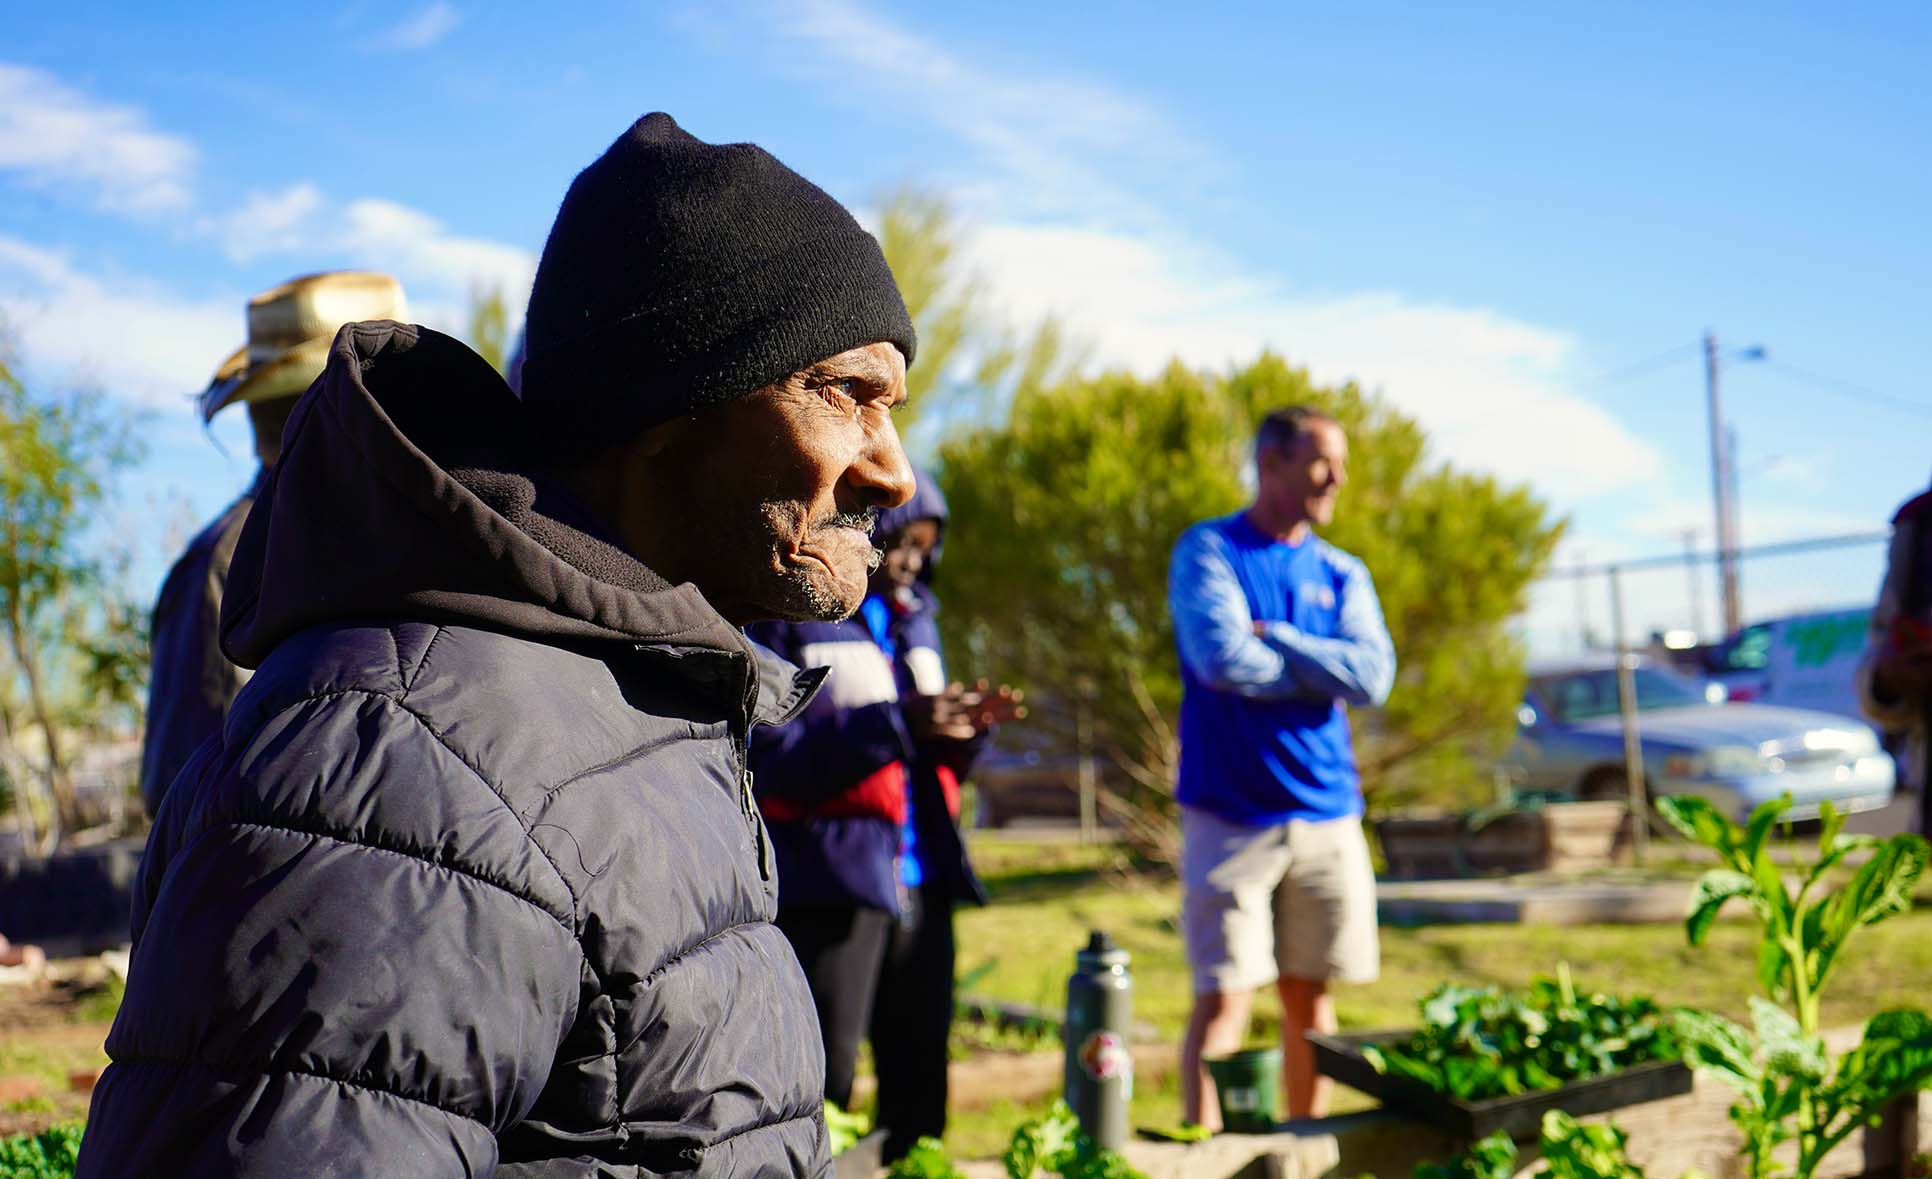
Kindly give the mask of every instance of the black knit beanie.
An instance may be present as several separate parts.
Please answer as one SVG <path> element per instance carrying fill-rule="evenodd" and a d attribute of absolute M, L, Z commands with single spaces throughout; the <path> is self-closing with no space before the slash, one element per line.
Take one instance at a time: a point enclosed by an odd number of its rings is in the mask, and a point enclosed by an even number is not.
<path fill-rule="evenodd" d="M 830 196 L 754 144 L 708 145 L 679 128 L 669 115 L 653 112 L 638 121 L 572 183 L 560 207 L 537 269 L 527 314 L 521 393 L 541 442 L 554 453 L 580 452 L 625 440 L 650 425 L 753 392 L 825 358 L 874 342 L 890 341 L 912 362 L 916 341 L 913 325 L 878 243 Z"/>

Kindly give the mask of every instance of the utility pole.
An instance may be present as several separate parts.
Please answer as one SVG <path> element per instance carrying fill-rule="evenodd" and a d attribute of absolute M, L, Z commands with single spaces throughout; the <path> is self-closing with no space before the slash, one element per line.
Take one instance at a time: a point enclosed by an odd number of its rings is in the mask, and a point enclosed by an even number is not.
<path fill-rule="evenodd" d="M 1726 552 L 1730 563 L 1731 590 L 1737 597 L 1734 607 L 1739 619 L 1727 628 L 1727 634 L 1734 633 L 1742 624 L 1741 553 L 1744 547 L 1741 524 L 1741 481 L 1737 430 L 1735 425 L 1726 424 L 1726 463 L 1728 484 L 1726 505 L 1729 516 L 1730 541 Z"/>
<path fill-rule="evenodd" d="M 1733 520 L 1730 502 L 1729 458 L 1726 432 L 1722 417 L 1719 392 L 1719 357 L 1717 341 L 1713 332 L 1707 331 L 1703 338 L 1705 357 L 1716 536 L 1720 590 L 1719 604 L 1724 635 L 1737 632 L 1741 622 L 1736 563 L 1736 538 L 1732 530 Z"/>
<path fill-rule="evenodd" d="M 1634 859 L 1639 868 L 1645 864 L 1648 850 L 1648 810 L 1647 787 L 1641 747 L 1635 679 L 1636 657 L 1626 644 L 1621 573 L 1621 568 L 1612 565 L 1608 573 L 1619 704 L 1623 745 L 1627 809 L 1630 817 Z"/>
<path fill-rule="evenodd" d="M 1589 618 L 1587 578 L 1580 576 L 1574 578 L 1579 649 L 1587 652 L 1594 648 L 1594 637 Z M 1576 562 L 1579 567 L 1587 566 L 1586 555 L 1579 551 L 1576 556 Z"/>
<path fill-rule="evenodd" d="M 1699 533 L 1696 528 L 1685 528 L 1681 533 L 1684 544 L 1684 555 L 1689 595 L 1689 603 L 1692 628 L 1701 643 L 1706 637 L 1702 599 L 1701 577 L 1697 555 L 1697 540 Z"/>

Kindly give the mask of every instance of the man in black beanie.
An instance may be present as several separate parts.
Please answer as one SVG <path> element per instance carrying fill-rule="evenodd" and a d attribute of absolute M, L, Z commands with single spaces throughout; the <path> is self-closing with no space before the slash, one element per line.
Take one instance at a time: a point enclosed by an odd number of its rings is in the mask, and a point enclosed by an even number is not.
<path fill-rule="evenodd" d="M 913 481 L 891 420 L 916 341 L 880 248 L 834 200 L 755 146 L 702 144 L 660 114 L 636 124 L 570 186 L 543 254 L 529 306 L 521 402 L 479 356 L 439 332 L 385 321 L 343 327 L 322 377 L 303 397 L 237 545 L 222 613 L 223 650 L 256 674 L 166 796 L 136 886 L 133 966 L 82 1149 L 81 1176 L 826 1176 L 822 1051 L 811 999 L 791 949 L 774 926 L 776 876 L 744 761 L 751 728 L 794 716 L 827 673 L 798 671 L 748 643 L 739 628 L 757 618 L 839 618 L 857 608 L 877 556 L 868 540 L 873 514 L 908 498 Z"/>

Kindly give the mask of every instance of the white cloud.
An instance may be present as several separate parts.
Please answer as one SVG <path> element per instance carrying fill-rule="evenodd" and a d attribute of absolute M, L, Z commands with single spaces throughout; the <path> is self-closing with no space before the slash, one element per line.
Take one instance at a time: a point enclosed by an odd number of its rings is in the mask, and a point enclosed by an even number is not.
<path fill-rule="evenodd" d="M 191 185 L 197 152 L 186 140 L 153 129 L 140 109 L 101 102 L 62 83 L 50 73 L 31 67 L 0 63 L 0 171 L 15 171 L 32 187 L 83 192 L 101 209 L 144 217 L 184 212 L 192 202 Z"/>
<path fill-rule="evenodd" d="M 1161 111 L 1134 95 L 1087 81 L 1038 70 L 992 68 L 970 55 L 904 29 L 848 0 L 786 0 L 764 6 L 756 19 L 789 43 L 779 57 L 787 69 L 807 70 L 814 79 L 824 78 L 830 61 L 853 67 L 839 72 L 840 85 L 855 102 L 869 102 L 881 91 L 896 111 L 920 117 L 954 135 L 974 149 L 995 173 L 960 195 L 972 203 L 994 198 L 1006 213 L 1046 214 L 1075 209 L 1143 225 L 1159 220 L 1144 191 L 1184 177 L 1196 184 L 1219 166 Z"/>
<path fill-rule="evenodd" d="M 1176 356 L 1194 366 L 1220 368 L 1249 361 L 1269 347 L 1328 383 L 1351 380 L 1381 392 L 1428 428 L 1439 453 L 1458 464 L 1529 482 L 1561 502 L 1588 496 L 1655 475 L 1662 464 L 1656 448 L 1630 434 L 1607 413 L 1566 389 L 1576 345 L 1570 336 L 1489 311 L 1418 303 L 1389 292 L 1310 298 L 1284 293 L 1186 241 L 1079 228 L 1003 224 L 986 227 L 972 238 L 969 256 L 988 277 L 998 304 L 1021 322 L 1057 313 L 1095 346 L 1096 360 L 1151 373 Z M 1589 446 L 1551 446 L 1551 438 L 1590 439 Z"/>
<path fill-rule="evenodd" d="M 390 273 L 402 280 L 414 319 L 444 330 L 460 331 L 466 327 L 468 295 L 474 288 L 501 289 L 514 318 L 526 303 L 537 259 L 528 249 L 450 232 L 439 220 L 417 209 L 384 199 L 364 198 L 339 205 L 306 181 L 275 192 L 252 194 L 236 212 L 204 222 L 203 229 L 217 237 L 226 253 L 238 262 L 270 257 L 302 258 L 304 270 L 356 266 Z"/>
<path fill-rule="evenodd" d="M 24 357 L 44 379 L 90 385 L 139 404 L 176 412 L 206 383 L 217 364 L 244 340 L 247 291 L 192 298 L 149 279 L 84 271 L 65 254 L 0 233 L 0 316 L 17 336 Z M 338 267 L 367 267 L 395 274 L 405 286 L 411 319 L 460 335 L 467 329 L 467 297 L 473 285 L 500 286 L 515 318 L 526 300 L 536 260 L 527 250 L 450 233 L 432 217 L 393 202 L 364 199 L 335 210 L 319 197 L 311 202 L 300 187 L 250 202 L 251 215 L 222 223 L 231 234 L 244 225 L 262 256 L 296 255 L 304 259 L 289 272 Z M 301 216 L 280 216 L 293 208 Z M 223 241 L 233 253 L 236 240 Z"/>
<path fill-rule="evenodd" d="M 303 182 L 275 192 L 250 194 L 239 209 L 221 218 L 212 227 L 220 236 L 224 250 L 233 261 L 246 263 L 262 255 L 298 251 L 314 238 L 316 216 L 322 209 L 326 199 L 314 185 Z"/>
<path fill-rule="evenodd" d="M 370 42 L 372 48 L 401 51 L 415 51 L 430 48 L 444 39 L 462 23 L 463 14 L 450 4 L 438 0 L 426 8 L 407 18 L 380 34 Z"/>
<path fill-rule="evenodd" d="M 1381 392 L 1428 427 L 1440 455 L 1534 485 L 1561 504 L 1655 477 L 1662 463 L 1657 450 L 1571 388 L 1576 343 L 1569 335 L 1485 309 L 1419 303 L 1395 292 L 1350 292 L 1320 297 L 1295 293 L 1201 243 L 1197 230 L 1179 228 L 1155 203 L 1222 170 L 1222 162 L 1192 145 L 1199 140 L 1137 95 L 1044 70 L 991 67 L 960 48 L 923 38 L 849 0 L 799 0 L 763 10 L 783 43 L 785 68 L 839 62 L 853 102 L 887 102 L 963 142 L 984 178 L 950 194 L 988 222 L 971 249 L 998 302 L 1021 322 L 1057 312 L 1096 346 L 1096 360 L 1148 372 L 1174 357 L 1208 368 L 1246 362 L 1269 346 L 1325 381 L 1352 379 Z M 1555 438 L 1591 440 L 1587 447 L 1552 446 Z"/>
<path fill-rule="evenodd" d="M 402 278 L 415 306 L 429 306 L 436 301 L 461 301 L 473 285 L 501 287 L 514 316 L 525 305 L 536 265 L 536 255 L 525 249 L 485 239 L 449 233 L 438 220 L 418 210 L 386 200 L 362 199 L 350 203 L 342 212 L 339 229 L 341 247 L 359 264 L 388 269 Z"/>
<path fill-rule="evenodd" d="M 141 280 L 83 273 L 61 254 L 0 234 L 0 315 L 14 335 L 24 360 L 44 379 L 93 387 L 142 405 L 179 413 L 205 385 L 218 363 L 242 342 L 245 327 L 241 294 L 192 299 Z"/>

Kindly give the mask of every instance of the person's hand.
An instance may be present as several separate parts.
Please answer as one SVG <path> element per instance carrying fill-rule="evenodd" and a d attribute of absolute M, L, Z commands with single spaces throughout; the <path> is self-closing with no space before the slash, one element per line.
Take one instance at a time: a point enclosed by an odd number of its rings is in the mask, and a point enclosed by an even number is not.
<path fill-rule="evenodd" d="M 1023 692 L 1003 684 L 995 688 L 987 680 L 980 680 L 970 687 L 955 682 L 939 695 L 918 697 L 908 704 L 907 711 L 916 735 L 923 739 L 968 741 L 999 723 L 1024 717 Z"/>

